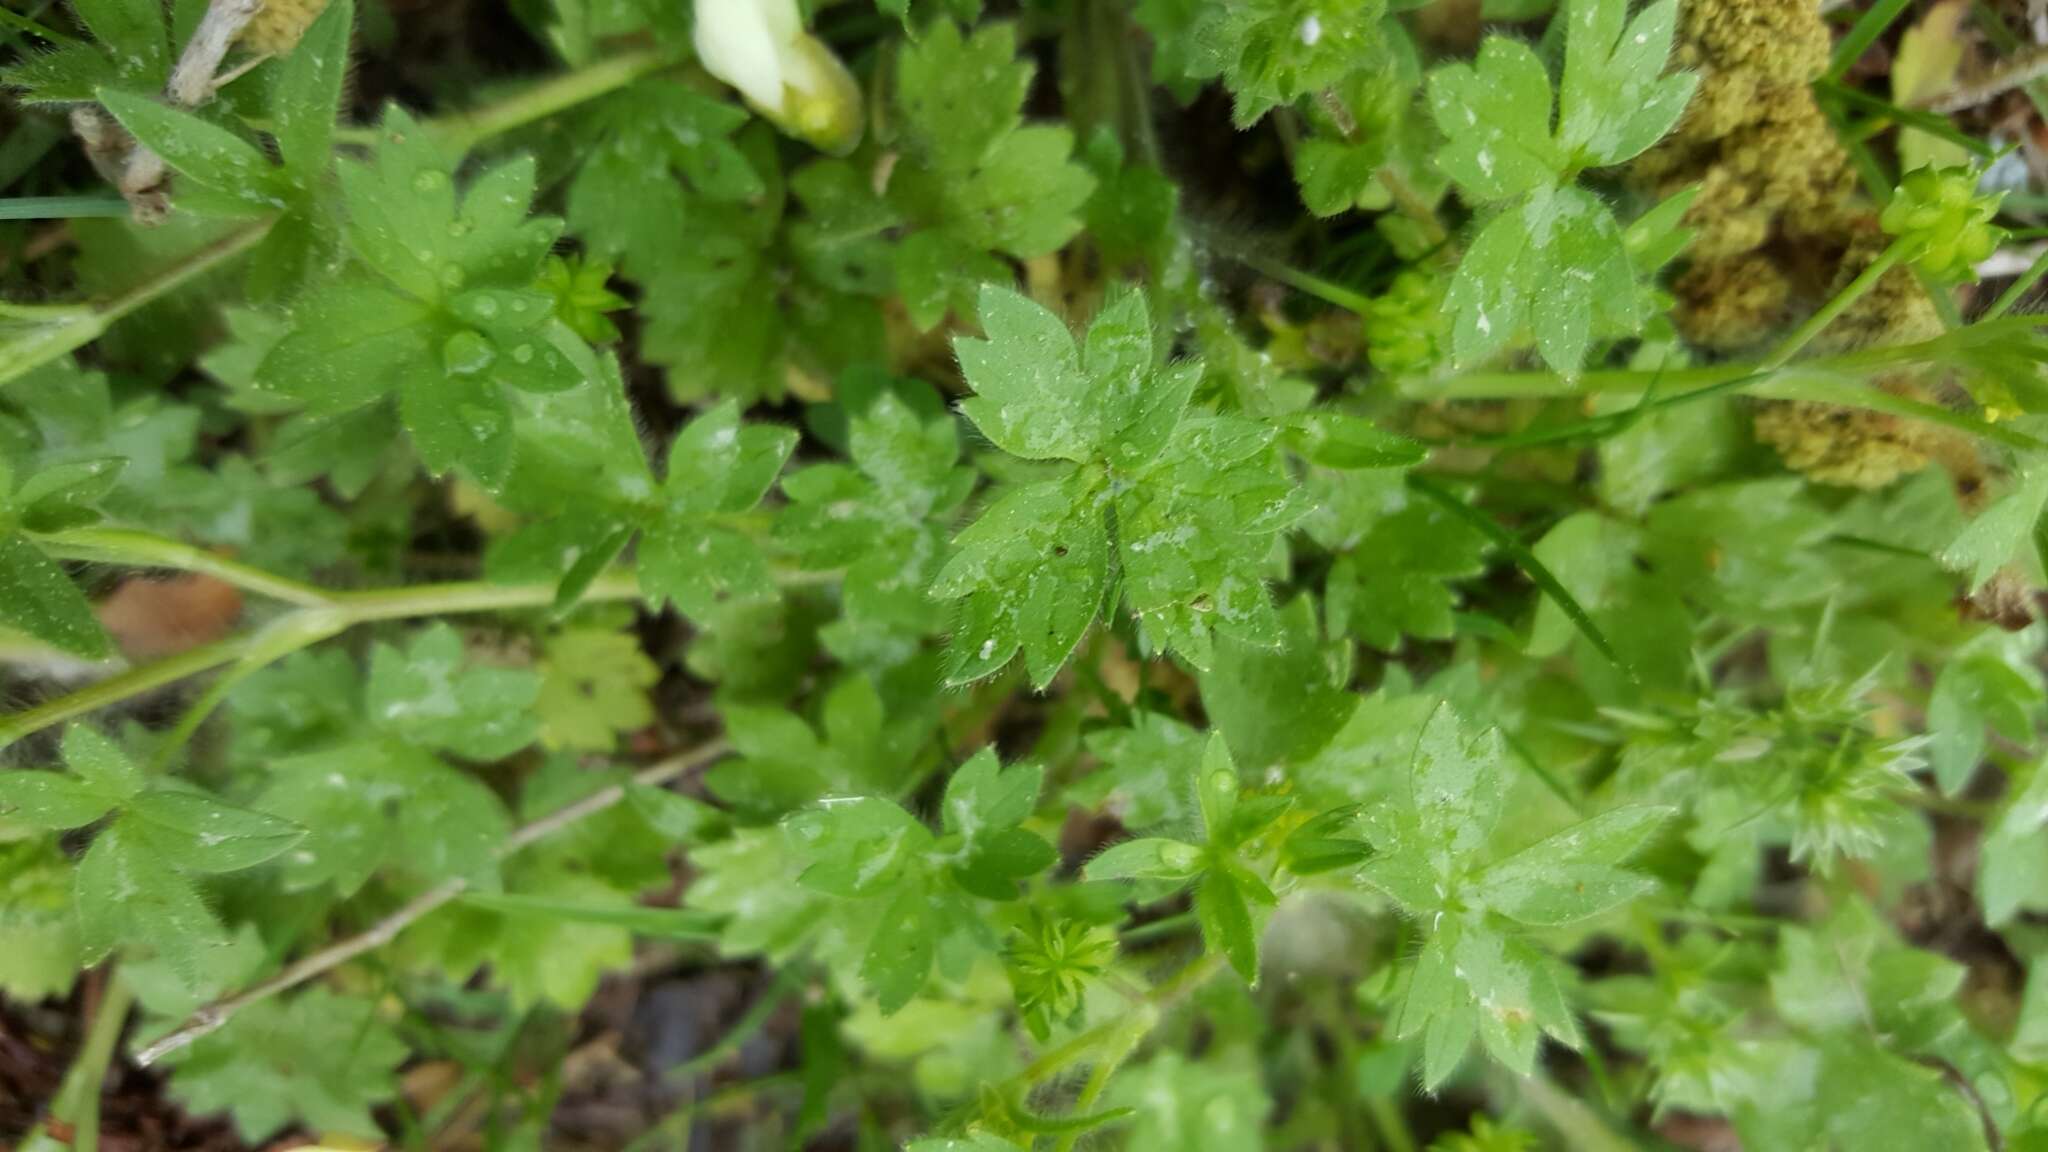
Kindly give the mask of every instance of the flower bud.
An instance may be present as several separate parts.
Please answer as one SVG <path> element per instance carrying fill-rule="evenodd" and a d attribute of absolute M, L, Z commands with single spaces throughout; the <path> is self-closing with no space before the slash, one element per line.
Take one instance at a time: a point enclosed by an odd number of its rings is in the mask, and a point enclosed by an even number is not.
<path fill-rule="evenodd" d="M 1975 279 L 1974 266 L 1991 255 L 2003 240 L 2005 232 L 1991 224 L 2004 194 L 1977 195 L 1978 175 L 1969 169 L 1923 167 L 1906 174 L 1879 219 L 1883 230 L 1905 244 L 1904 256 L 1934 277 Z"/>
<path fill-rule="evenodd" d="M 714 76 L 737 89 L 750 107 L 786 132 L 832 154 L 846 154 L 858 143 L 862 130 L 862 94 L 856 81 L 827 45 L 805 31 L 795 0 L 695 0 L 695 47 L 702 65 Z"/>

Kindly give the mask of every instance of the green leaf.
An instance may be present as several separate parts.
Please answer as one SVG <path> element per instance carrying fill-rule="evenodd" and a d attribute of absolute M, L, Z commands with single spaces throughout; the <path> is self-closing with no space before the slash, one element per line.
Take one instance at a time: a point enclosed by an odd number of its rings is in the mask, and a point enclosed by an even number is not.
<path fill-rule="evenodd" d="M 751 600 L 773 600 L 778 594 L 768 563 L 756 542 L 729 520 L 754 508 L 774 481 L 797 439 L 789 429 L 741 423 L 737 402 L 728 401 L 693 420 L 674 438 L 660 512 L 645 530 L 640 560 L 641 588 L 652 600 L 672 600 L 687 616 L 704 616 L 723 604 Z"/>
<path fill-rule="evenodd" d="M 356 410 L 389 394 L 395 385 L 423 374 L 436 351 L 430 306 L 360 276 L 343 276 L 313 291 L 292 309 L 290 331 L 265 354 L 253 378 L 257 389 L 277 392 L 305 404 L 312 414 L 336 414 Z"/>
<path fill-rule="evenodd" d="M 1205 866 L 1201 848 L 1177 840 L 1158 838 L 1128 840 L 1112 846 L 1090 860 L 1083 872 L 1088 880 L 1146 879 L 1151 880 L 1184 881 L 1200 873 Z"/>
<path fill-rule="evenodd" d="M 978 163 L 992 145 L 1021 126 L 1021 107 L 1029 91 L 1034 68 L 1028 59 L 1018 59 L 1014 26 L 1004 23 L 985 25 L 966 38 L 952 22 L 941 21 L 907 45 L 897 64 L 897 103 L 914 146 L 937 168 L 962 169 Z"/>
<path fill-rule="evenodd" d="M 92 102 L 104 87 L 128 79 L 112 58 L 92 45 L 65 45 L 52 51 L 24 53 L 17 62 L 0 71 L 0 76 L 11 87 L 19 90 L 22 103 L 30 105 L 45 105 Z"/>
<path fill-rule="evenodd" d="M 538 726 L 532 710 L 540 689 L 540 677 L 525 669 L 468 666 L 460 634 L 443 622 L 417 633 L 404 650 L 380 643 L 373 649 L 365 692 L 367 713 L 375 724 L 399 738 L 480 761 L 500 760 L 535 740 Z"/>
<path fill-rule="evenodd" d="M 1054 866 L 1059 860 L 1059 852 L 1042 837 L 1020 828 L 1008 828 L 976 837 L 966 859 L 954 869 L 953 877 L 964 891 L 989 900 L 1008 901 L 1017 899 L 1023 883 Z"/>
<path fill-rule="evenodd" d="M 75 878 L 82 962 L 95 963 L 117 948 L 141 950 L 157 957 L 187 986 L 202 986 L 213 958 L 229 946 L 228 936 L 193 884 L 143 841 L 129 832 L 122 821 L 98 835 L 82 859 Z"/>
<path fill-rule="evenodd" d="M 2048 844 L 2040 832 L 2048 823 L 2048 772 L 2038 760 L 2024 769 L 2024 779 L 2015 782 L 2009 799 L 1981 843 L 1978 888 L 1986 923 L 1995 927 L 2008 923 L 2021 908 L 2048 908 Z"/>
<path fill-rule="evenodd" d="M 972 843 L 980 834 L 1017 827 L 1031 815 L 1037 800 L 1044 769 L 1032 763 L 1002 767 L 993 748 L 983 748 L 958 768 L 949 780 L 942 804 L 944 828 Z"/>
<path fill-rule="evenodd" d="M 1198 766 L 1205 743 L 1200 733 L 1165 714 L 1147 711 L 1134 712 L 1128 727 L 1098 729 L 1086 737 L 1087 749 L 1103 763 L 1068 787 L 1066 798 L 1087 808 L 1104 810 L 1117 816 L 1126 828 L 1141 831 L 1165 825 L 1188 825 L 1193 815 L 1192 803 Z"/>
<path fill-rule="evenodd" d="M 349 63 L 349 43 L 354 21 L 354 0 L 329 0 L 295 49 L 282 60 L 272 93 L 270 108 L 283 169 L 301 186 L 310 186 L 326 172 L 331 162 L 331 145 Z"/>
<path fill-rule="evenodd" d="M 1583 165 L 1608 166 L 1632 159 L 1660 140 L 1678 123 L 1699 81 L 1692 73 L 1662 74 L 1671 49 L 1678 8 L 1677 0 L 1664 0 L 1648 5 L 1628 20 L 1629 0 L 1568 0 L 1560 16 L 1568 22 L 1564 70 L 1559 95 L 1558 145 Z"/>
<path fill-rule="evenodd" d="M 110 737 L 87 725 L 75 724 L 66 729 L 62 742 L 63 759 L 71 771 L 98 790 L 122 802 L 143 790 L 146 780 L 145 774 Z"/>
<path fill-rule="evenodd" d="M 1199 6 L 1189 36 L 1188 73 L 1199 78 L 1220 77 L 1233 94 L 1233 120 L 1241 128 L 1250 126 L 1272 110 L 1329 89 L 1372 58 L 1381 34 L 1381 18 L 1387 6 L 1380 0 L 1244 0 L 1229 5 Z"/>
<path fill-rule="evenodd" d="M 52 772 L 10 771 L 0 774 L 0 816 L 41 829 L 60 830 L 82 827 L 99 820 L 122 801 L 85 782 Z"/>
<path fill-rule="evenodd" d="M 1530 550 L 1585 612 L 1598 612 L 1607 602 L 1612 591 L 1625 583 L 1635 571 L 1637 536 L 1628 526 L 1592 511 L 1571 514 L 1549 530 Z M 1556 601 L 1545 596 L 1537 605 L 1528 646 L 1530 654 L 1541 657 L 1553 656 L 1565 650 L 1578 633 L 1575 619 Z"/>
<path fill-rule="evenodd" d="M 1325 581 L 1327 626 L 1333 634 L 1349 632 L 1374 648 L 1391 651 L 1402 648 L 1404 637 L 1445 640 L 1452 636 L 1458 597 L 1451 584 L 1483 573 L 1488 539 L 1440 504 L 1412 497 L 1402 476 L 1391 469 L 1342 473 L 1317 472 L 1310 477 L 1310 493 L 1315 505 L 1304 525 L 1315 541 L 1338 554 Z"/>
<path fill-rule="evenodd" d="M 1109 1104 L 1132 1108 L 1135 1113 L 1127 1127 L 1127 1147 L 1149 1149 L 1173 1149 L 1177 1152 L 1258 1152 L 1269 1145 L 1266 1137 L 1275 1105 L 1251 1044 L 1241 1041 L 1205 1051 L 1200 1059 L 1164 1045 L 1146 1059 L 1117 1074 L 1107 1094 Z"/>
<path fill-rule="evenodd" d="M 1066 479 L 1016 488 L 1003 495 L 953 541 L 953 553 L 930 588 L 933 598 L 961 601 L 952 634 L 948 680 L 957 684 L 980 679 L 1001 670 L 1021 651 L 1034 684 L 1049 683 L 1099 614 L 1108 589 L 1110 542 L 1099 510 L 1091 507 L 1089 482 L 1079 472 Z"/>
<path fill-rule="evenodd" d="M 1523 43 L 1499 37 L 1488 37 L 1473 64 L 1453 63 L 1433 71 L 1428 80 L 1429 107 L 1445 139 L 1436 160 L 1466 196 L 1479 203 L 1508 199 L 1549 186 L 1565 172 L 1568 158 L 1551 139 L 1552 94 L 1549 77 L 1540 58 Z"/>
<path fill-rule="evenodd" d="M 186 181 L 213 195 L 199 201 L 184 193 L 179 196 L 180 205 L 211 212 L 227 210 L 241 215 L 276 211 L 289 187 L 282 176 L 258 147 L 225 129 L 150 98 L 116 90 L 100 91 L 100 101 L 136 139 L 159 155 Z"/>
<path fill-rule="evenodd" d="M 274 859 L 301 841 L 306 829 L 278 817 L 228 805 L 198 793 L 175 790 L 158 790 L 142 793 L 126 806 L 121 823 L 126 832 L 161 860 L 182 872 L 225 873 L 243 870 Z"/>
<path fill-rule="evenodd" d="M 1203 707 L 1213 725 L 1228 738 L 1231 751 L 1255 774 L 1314 756 L 1350 717 L 1356 701 L 1348 691 L 1351 670 L 1347 650 L 1324 644 L 1311 597 L 1301 596 L 1278 611 L 1278 648 L 1225 634 L 1218 645 L 1213 668 L 1199 677 Z"/>
<path fill-rule="evenodd" d="M 1992 730 L 2024 747 L 2032 747 L 2036 734 L 2036 718 L 2048 696 L 2027 646 L 1992 643 L 1952 659 L 1938 672 L 1927 707 L 1930 764 L 1943 794 L 1956 795 L 1969 783 L 1983 756 Z"/>
<path fill-rule="evenodd" d="M 656 833 L 670 841 L 694 845 L 705 839 L 707 833 L 718 827 L 722 814 L 709 805 L 669 789 L 628 783 L 626 790 L 628 802 Z"/>
<path fill-rule="evenodd" d="M 1102 402 L 1106 390 L 1143 387 L 1143 375 L 1150 367 L 1150 330 L 1131 326 L 1128 316 L 1097 319 L 1104 339 L 1123 342 L 1145 361 L 1135 365 L 1138 378 L 1127 382 L 1084 371 L 1079 352 L 1064 322 L 1044 307 L 1014 291 L 984 283 L 978 300 L 983 339 L 960 338 L 954 342 L 962 370 L 977 394 L 961 402 L 960 409 L 992 443 L 1013 455 L 1033 460 L 1062 459 L 1079 462 L 1094 458 L 1103 445 L 1105 415 Z M 1142 299 L 1126 296 L 1138 308 L 1142 325 Z M 1091 326 L 1091 347 L 1098 329 Z"/>
<path fill-rule="evenodd" d="M 316 985 L 290 998 L 266 999 L 246 1006 L 220 1030 L 202 1037 L 173 1058 L 169 1093 L 194 1115 L 228 1113 L 243 1140 L 261 1144 L 293 1124 L 312 1131 L 376 1140 L 383 1134 L 371 1111 L 397 1097 L 397 1068 L 407 1059 L 408 1047 L 379 1015 L 376 1002 Z"/>
<path fill-rule="evenodd" d="M 1524 944 L 1469 920 L 1449 923 L 1434 932 L 1417 961 L 1397 1022 L 1396 1037 L 1424 1037 L 1423 1086 L 1432 1091 L 1451 1075 L 1477 1035 L 1489 1054 L 1520 1076 L 1532 1074 L 1541 1035 L 1546 1034 L 1576 1048 L 1580 1037 L 1547 958 Z"/>
<path fill-rule="evenodd" d="M 935 717 L 907 700 L 886 700 L 872 677 L 855 673 L 839 679 L 825 694 L 818 732 L 794 714 L 777 707 L 730 702 L 722 708 L 727 733 L 739 755 L 707 772 L 706 784 L 718 798 L 746 812 L 773 816 L 826 796 L 893 794 L 905 785 L 918 747 Z"/>
<path fill-rule="evenodd" d="M 648 726 L 655 717 L 646 693 L 659 678 L 660 670 L 643 652 L 637 637 L 626 633 L 581 628 L 564 631 L 549 639 L 545 658 L 536 666 L 542 680 L 534 704 L 541 742 L 549 748 L 573 748 L 605 751 L 615 747 L 620 735 Z"/>
<path fill-rule="evenodd" d="M 73 868 L 54 841 L 0 844 L 0 932 L 8 941 L 8 947 L 0 952 L 0 991 L 22 1005 L 68 994 L 80 969 L 78 935 L 73 912 Z"/>
<path fill-rule="evenodd" d="M 1616 809 L 1572 826 L 1485 869 L 1474 895 L 1475 900 L 1511 919 L 1535 926 L 1558 926 L 1594 917 L 1655 889 L 1652 879 L 1614 866 L 1634 852 L 1672 813 L 1672 809 L 1639 806 Z"/>
<path fill-rule="evenodd" d="M 1015 899 L 1019 882 L 1048 868 L 1057 860 L 1058 854 L 1045 840 L 1019 827 L 1034 810 L 1044 770 L 1036 764 L 1023 764 L 1002 768 L 993 749 L 984 748 L 956 770 L 949 782 L 942 803 L 944 831 L 962 839 L 964 859 L 954 873 L 962 887 L 976 895 L 995 900 Z"/>
<path fill-rule="evenodd" d="M 551 217 L 526 218 L 534 190 L 535 168 L 530 156 L 504 162 L 478 176 L 459 200 L 452 174 L 455 165 L 426 130 L 400 108 L 387 107 L 372 160 L 341 163 L 341 187 L 349 209 L 351 246 L 364 263 L 416 299 L 437 304 L 455 291 L 486 286 L 523 287 L 533 282 L 561 224 Z"/>
<path fill-rule="evenodd" d="M 61 650 L 91 660 L 107 655 L 110 647 L 91 606 L 63 570 L 20 534 L 0 536 L 0 622 Z"/>
<path fill-rule="evenodd" d="M 1371 847 L 1353 832 L 1360 811 L 1356 806 L 1345 806 L 1320 813 L 1293 830 L 1281 847 L 1280 864 L 1296 876 L 1312 876 L 1361 865 L 1372 855 Z"/>
<path fill-rule="evenodd" d="M 1599 492 L 1619 512 L 1638 517 L 1663 495 L 1711 479 L 1732 463 L 1747 442 L 1735 404 L 1725 397 L 1709 397 L 1636 414 L 1626 428 L 1600 439 L 1597 449 L 1600 463 Z M 1598 408 L 1602 414 L 1631 410 L 1641 400 L 1617 397 Z"/>
<path fill-rule="evenodd" d="M 12 502 L 22 527 L 31 532 L 52 533 L 97 522 L 101 517 L 95 507 L 117 487 L 126 463 L 122 458 L 61 463 L 43 469 L 24 480 L 13 494 Z"/>
<path fill-rule="evenodd" d="M 1224 954 L 1235 972 L 1249 984 L 1256 984 L 1258 972 L 1258 937 L 1249 906 L 1242 891 L 1228 872 L 1219 870 L 1208 872 L 1196 888 L 1195 906 L 1205 945 Z"/>
<path fill-rule="evenodd" d="M 123 68 L 141 75 L 159 76 L 167 71 L 170 58 L 166 36 L 165 11 L 159 0 L 72 0 L 71 7 L 101 47 L 121 63 Z"/>
<path fill-rule="evenodd" d="M 642 80 L 592 107 L 587 122 L 592 146 L 567 189 L 566 212 L 571 230 L 602 257 L 623 259 L 630 273 L 642 276 L 641 261 L 654 259 L 675 245 L 679 222 L 690 216 L 689 192 L 717 203 L 755 201 L 767 194 L 766 184 L 732 138 L 748 118 L 740 108 L 713 100 L 677 80 L 661 77 Z M 678 175 L 688 184 L 689 194 L 675 181 Z"/>
<path fill-rule="evenodd" d="M 1147 305 L 1136 293 L 1119 293 L 1102 307 L 1080 348 L 1053 314 L 1014 292 L 985 285 L 981 302 L 987 339 L 956 342 L 964 371 L 978 394 L 960 407 L 998 446 L 1031 460 L 1063 459 L 1082 465 L 1057 478 L 1010 490 L 955 540 L 955 553 L 932 587 L 934 598 L 963 601 L 950 646 L 953 682 L 992 675 L 1021 650 L 1035 684 L 1049 683 L 1092 622 L 1107 594 L 1110 565 L 1107 511 L 1113 511 L 1126 608 L 1138 617 L 1149 647 L 1171 649 L 1199 668 L 1209 667 L 1217 630 L 1232 629 L 1254 642 L 1277 643 L 1277 629 L 1265 585 L 1277 536 L 1306 510 L 1272 450 L 1276 431 L 1253 421 L 1186 412 L 1199 372 L 1197 365 L 1156 366 Z"/>
<path fill-rule="evenodd" d="M 1443 859 L 1469 859 L 1484 846 L 1501 812 L 1506 751 L 1498 728 L 1473 731 L 1447 701 L 1433 710 L 1416 744 L 1410 775 L 1410 791 L 1421 842 Z"/>
<path fill-rule="evenodd" d="M 1316 410 L 1297 414 L 1291 424 L 1288 436 L 1289 445 L 1311 463 L 1340 470 L 1399 468 L 1421 463 L 1429 455 L 1426 446 L 1409 438 L 1384 431 L 1368 420 L 1333 410 Z"/>
<path fill-rule="evenodd" d="M 1459 987 L 1452 954 L 1456 933 L 1441 932 L 1433 933 L 1416 960 L 1395 1025 L 1395 1038 L 1424 1037 L 1424 1060 L 1422 1079 L 1425 1089 L 1432 1089 L 1448 1078 L 1462 1060 L 1477 1030 L 1476 1012 Z"/>
<path fill-rule="evenodd" d="M 896 102 L 904 132 L 904 160 L 891 175 L 887 194 L 894 211 L 921 228 L 907 238 L 898 255 L 901 286 L 915 324 L 929 329 L 951 308 L 968 308 L 974 282 L 1007 278 L 991 250 L 1022 259 L 1045 255 L 1065 245 L 1082 228 L 1080 213 L 1095 190 L 1095 178 L 1073 158 L 1074 138 L 1066 126 L 1022 124 L 1022 109 L 1034 69 L 1016 56 L 1015 30 L 1008 24 L 984 25 L 965 40 L 952 24 L 942 22 L 908 45 L 897 61 Z"/>
<path fill-rule="evenodd" d="M 822 636 L 827 647 L 842 660 L 860 664 L 898 664 L 912 655 L 919 640 L 939 627 L 926 594 L 944 559 L 943 527 L 966 496 L 975 476 L 958 466 L 957 422 L 948 415 L 925 419 L 892 393 L 883 393 L 849 424 L 849 440 L 855 468 L 829 462 L 786 475 L 781 487 L 790 504 L 776 520 L 777 542 L 796 551 L 806 569 L 843 569 L 840 618 Z"/>
<path fill-rule="evenodd" d="M 874 936 L 860 967 L 861 978 L 874 993 L 883 1014 L 891 1014 L 901 1009 L 920 991 L 929 974 L 942 927 L 929 893 L 918 883 L 904 885 L 900 893 L 881 911 Z"/>
<path fill-rule="evenodd" d="M 489 486 L 501 480 L 512 463 L 512 411 L 507 397 L 490 378 L 467 372 L 436 372 L 431 362 L 413 363 L 399 381 L 399 413 L 422 463 L 436 476 L 463 468 Z"/>
<path fill-rule="evenodd" d="M 1967 576 L 1969 589 L 1974 595 L 2002 567 L 2024 554 L 2033 538 L 2044 507 L 2048 507 L 2048 467 L 2038 466 L 2022 469 L 2013 488 L 1973 518 L 1955 539 L 1940 551 L 1938 559 L 1944 567 Z"/>
<path fill-rule="evenodd" d="M 1619 227 L 1607 205 L 1578 187 L 1544 187 L 1529 191 L 1525 200 L 1493 216 L 1482 226 L 1460 262 L 1445 299 L 1453 318 L 1453 352 L 1460 364 L 1481 362 L 1528 333 L 1549 367 L 1570 378 L 1577 375 L 1596 334 L 1635 332 L 1642 320 L 1635 281 Z"/>
<path fill-rule="evenodd" d="M 844 899 L 890 894 L 905 884 L 922 884 L 922 854 L 935 842 L 931 832 L 897 804 L 871 796 L 827 803 L 793 816 L 784 827 L 809 863 L 799 878 L 805 885 Z"/>

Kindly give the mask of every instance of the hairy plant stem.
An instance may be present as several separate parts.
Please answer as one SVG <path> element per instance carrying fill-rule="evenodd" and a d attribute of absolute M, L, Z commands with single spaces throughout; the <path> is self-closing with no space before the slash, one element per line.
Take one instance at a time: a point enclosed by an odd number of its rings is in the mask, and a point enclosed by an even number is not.
<path fill-rule="evenodd" d="M 135 1000 L 134 992 L 116 971 L 109 971 L 103 994 L 92 1019 L 85 1041 L 67 1071 L 49 1113 L 52 1120 L 70 1126 L 69 1138 L 59 1139 L 45 1131 L 33 1131 L 22 1145 L 23 1152 L 42 1152 L 46 1149 L 59 1149 L 71 1152 L 97 1152 L 99 1127 L 99 1101 L 107 1072 Z"/>
<path fill-rule="evenodd" d="M 468 112 L 430 120 L 429 129 L 447 145 L 463 152 L 488 139 L 612 93 L 673 63 L 672 54 L 652 49 L 622 54 L 561 74 L 514 95 Z"/>
<path fill-rule="evenodd" d="M 541 607 L 553 604 L 556 592 L 552 584 L 499 585 L 480 582 L 460 582 L 385 589 L 326 592 L 174 541 L 126 530 L 88 529 L 37 538 L 57 556 L 142 567 L 205 572 L 248 590 L 298 606 L 255 632 L 224 639 L 133 668 L 0 719 L 0 747 L 56 724 L 219 667 L 234 664 L 249 671 L 363 623 Z M 637 579 L 631 571 L 613 571 L 594 580 L 584 597 L 591 601 L 629 600 L 640 595 Z"/>
<path fill-rule="evenodd" d="M 91 526 L 37 538 L 37 543 L 53 558 L 88 562 L 166 568 L 212 576 L 243 590 L 300 607 L 325 607 L 334 604 L 333 594 L 304 582 L 281 576 L 183 542 L 133 530 Z"/>
<path fill-rule="evenodd" d="M 185 1023 L 135 1054 L 137 1064 L 148 1067 L 224 1026 L 233 1016 L 248 1006 L 301 985 L 357 957 L 385 946 L 411 925 L 463 895 L 471 887 L 468 879 L 456 878 L 428 889 L 366 930 L 304 956 L 271 977 L 198 1009 Z M 517 829 L 498 849 L 501 859 L 626 799 L 626 787 L 615 784 Z M 725 756 L 729 746 L 720 738 L 673 756 L 635 773 L 634 784 L 647 787 L 662 787 Z"/>

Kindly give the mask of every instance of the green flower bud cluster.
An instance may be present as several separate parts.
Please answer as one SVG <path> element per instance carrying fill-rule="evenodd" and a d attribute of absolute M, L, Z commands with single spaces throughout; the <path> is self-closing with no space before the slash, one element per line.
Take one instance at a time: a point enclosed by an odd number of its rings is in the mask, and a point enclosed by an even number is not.
<path fill-rule="evenodd" d="M 1390 375 L 1426 371 L 1443 359 L 1445 287 L 1442 278 L 1427 270 L 1411 267 L 1398 274 L 1383 294 L 1373 298 L 1364 318 L 1368 357 L 1375 368 Z"/>
<path fill-rule="evenodd" d="M 1880 217 L 1881 228 L 1904 245 L 1904 256 L 1930 275 L 1940 278 L 1975 279 L 1975 265 L 1990 256 L 2004 240 L 2004 231 L 1992 224 L 2004 194 L 1978 195 L 1978 174 L 1970 169 L 1923 167 L 1906 174 Z"/>

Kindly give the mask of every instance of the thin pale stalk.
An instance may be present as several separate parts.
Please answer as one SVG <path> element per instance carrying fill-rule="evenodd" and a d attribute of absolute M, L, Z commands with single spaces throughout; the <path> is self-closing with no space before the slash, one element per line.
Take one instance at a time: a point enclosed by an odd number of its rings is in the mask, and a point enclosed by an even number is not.
<path fill-rule="evenodd" d="M 618 90 L 673 63 L 671 54 L 649 50 L 615 56 L 548 80 L 515 95 L 467 113 L 438 118 L 430 123 L 431 130 L 449 145 L 463 152 L 484 140 L 543 119 Z"/>
<path fill-rule="evenodd" d="M 430 888 L 370 928 L 301 958 L 275 975 L 197 1010 L 185 1023 L 136 1054 L 136 1063 L 148 1067 L 222 1027 L 243 1009 L 314 979 L 353 959 L 387 945 L 410 926 L 463 895 L 471 887 L 468 879 L 456 878 Z M 501 846 L 500 855 L 504 857 L 625 799 L 625 789 L 615 787 L 596 794 L 605 801 L 594 805 L 589 797 L 520 828 Z M 711 741 L 642 770 L 633 779 L 643 786 L 660 787 L 723 756 L 729 748 L 723 739 Z"/>
<path fill-rule="evenodd" d="M 1896 241 L 1888 247 L 1845 287 L 1781 342 L 1759 365 L 1759 372 L 1771 372 L 1787 364 L 1900 262 L 1904 252 L 1903 243 Z"/>

